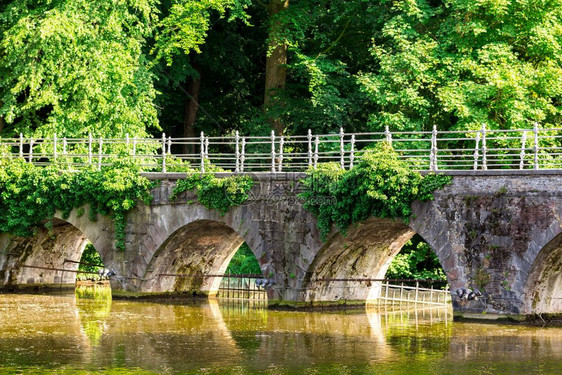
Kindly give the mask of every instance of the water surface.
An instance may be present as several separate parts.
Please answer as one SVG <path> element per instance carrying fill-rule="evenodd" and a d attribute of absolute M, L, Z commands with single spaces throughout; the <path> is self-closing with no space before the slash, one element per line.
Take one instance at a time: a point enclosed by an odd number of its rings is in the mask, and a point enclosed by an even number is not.
<path fill-rule="evenodd" d="M 0 373 L 186 373 L 351 374 L 463 374 L 562 374 L 562 329 L 451 322 L 451 311 L 440 309 L 400 312 L 332 313 L 279 312 L 237 304 L 212 301 L 199 305 L 172 305 L 112 300 L 108 289 L 79 289 L 75 295 L 0 295 Z"/>

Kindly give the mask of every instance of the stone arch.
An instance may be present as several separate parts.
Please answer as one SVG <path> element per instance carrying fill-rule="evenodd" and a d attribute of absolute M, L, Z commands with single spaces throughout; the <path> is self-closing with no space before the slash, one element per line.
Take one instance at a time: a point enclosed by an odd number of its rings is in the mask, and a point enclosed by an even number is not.
<path fill-rule="evenodd" d="M 5 234 L 0 237 L 0 285 L 7 288 L 42 287 L 69 285 L 74 286 L 76 279 L 79 262 L 87 242 L 93 242 L 84 232 L 69 222 L 58 218 L 53 218 L 51 229 L 39 228 L 33 236 L 27 237 L 16 237 Z M 105 264 L 104 254 L 100 253 Z"/>
<path fill-rule="evenodd" d="M 416 231 L 399 220 L 375 218 L 371 218 L 350 226 L 345 237 L 340 233 L 335 233 L 324 243 L 311 264 L 303 282 L 305 289 L 304 301 L 309 302 L 332 302 L 342 299 L 349 301 L 365 301 L 376 297 L 378 290 L 375 285 L 368 282 L 361 283 L 353 281 L 322 282 L 321 279 L 380 279 L 384 277 L 392 260 L 400 251 L 405 243 L 415 235 Z M 440 262 L 449 278 L 452 267 L 447 267 L 447 262 L 437 253 Z M 428 241 L 429 246 L 433 248 L 433 244 Z M 424 238 L 424 234 L 418 233 Z"/>
<path fill-rule="evenodd" d="M 217 292 L 220 282 L 222 278 L 214 275 L 222 275 L 236 252 L 244 242 L 248 243 L 262 268 L 266 268 L 260 258 L 255 246 L 259 245 L 259 238 L 248 234 L 240 234 L 228 225 L 220 221 L 205 219 L 199 219 L 191 222 L 174 231 L 158 248 L 152 257 L 139 288 L 141 292 L 184 292 L 213 295 Z M 202 277 L 205 275 L 212 275 L 209 277 Z"/>
<path fill-rule="evenodd" d="M 109 217 L 104 215 L 98 214 L 95 222 L 90 219 L 88 213 L 89 206 L 79 210 L 72 210 L 68 217 L 63 217 L 61 212 L 56 212 L 54 216 L 56 221 L 65 223 L 72 226 L 86 237 L 93 245 L 100 256 L 106 268 L 121 272 L 122 268 L 120 263 L 116 256 L 114 233 L 114 221 Z"/>
<path fill-rule="evenodd" d="M 522 313 L 528 314 L 535 313 L 562 313 L 562 233 L 559 233 L 540 250 L 530 268 L 522 297 Z"/>

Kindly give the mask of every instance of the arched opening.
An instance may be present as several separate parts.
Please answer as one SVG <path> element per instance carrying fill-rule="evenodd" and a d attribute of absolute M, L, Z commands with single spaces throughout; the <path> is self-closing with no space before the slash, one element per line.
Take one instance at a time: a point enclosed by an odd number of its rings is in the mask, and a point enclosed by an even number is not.
<path fill-rule="evenodd" d="M 523 298 L 524 307 L 522 312 L 527 314 L 536 313 L 549 313 L 553 314 L 558 313 L 562 313 L 562 234 L 559 234 L 544 247 L 539 253 L 534 262 L 528 277 Z"/>
<path fill-rule="evenodd" d="M 3 259 L 1 285 L 8 288 L 45 287 L 59 288 L 63 287 L 74 288 L 76 282 L 82 255 L 86 246 L 90 241 L 82 231 L 66 221 L 54 218 L 49 228 L 41 228 L 31 237 L 22 237 L 4 236 L 2 247 Z"/>
<path fill-rule="evenodd" d="M 229 300 L 263 302 L 267 301 L 267 290 L 274 286 L 269 284 L 270 280 L 263 277 L 260 265 L 248 244 L 244 242 L 235 253 L 227 267 L 225 274 L 220 283 L 217 296 L 223 300 Z"/>
<path fill-rule="evenodd" d="M 76 280 L 77 286 L 89 286 L 94 285 L 110 286 L 109 278 L 113 276 L 112 271 L 106 268 L 101 257 L 101 256 L 92 243 L 88 241 L 83 251 L 80 259 L 78 263 L 77 275 Z"/>
<path fill-rule="evenodd" d="M 424 283 L 440 288 L 447 286 L 447 278 L 437 256 L 430 246 L 417 232 L 411 239 L 407 241 L 399 252 L 392 260 L 385 274 L 385 279 L 403 280 L 407 283 L 411 280 L 428 280 Z"/>
<path fill-rule="evenodd" d="M 140 292 L 171 292 L 213 296 L 217 294 L 222 278 L 235 255 L 245 241 L 243 237 L 227 225 L 213 220 L 197 220 L 180 228 L 167 238 L 155 253 L 149 263 L 140 288 Z M 247 247 L 242 248 L 247 252 L 252 245 L 250 240 Z"/>
<path fill-rule="evenodd" d="M 329 238 L 317 254 L 308 271 L 304 281 L 306 288 L 305 301 L 312 303 L 363 303 L 380 297 L 381 289 L 381 283 L 377 281 L 389 278 L 387 272 L 396 256 L 404 249 L 403 255 L 399 257 L 394 266 L 400 261 L 418 264 L 416 257 L 423 253 L 430 260 L 434 261 L 431 248 L 415 231 L 401 221 L 391 219 L 372 218 L 353 225 L 348 229 L 346 236 L 338 233 Z M 424 274 L 415 272 L 409 278 Z M 446 270 L 434 272 L 446 275 Z M 393 267 L 391 271 L 396 273 L 398 267 Z M 439 265 L 445 264 L 440 260 L 436 258 Z"/>

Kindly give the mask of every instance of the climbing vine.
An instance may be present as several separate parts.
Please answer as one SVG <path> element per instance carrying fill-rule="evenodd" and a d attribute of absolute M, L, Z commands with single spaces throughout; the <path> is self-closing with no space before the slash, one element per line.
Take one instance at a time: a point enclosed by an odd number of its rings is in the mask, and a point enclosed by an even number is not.
<path fill-rule="evenodd" d="M 246 176 L 236 175 L 228 177 L 216 177 L 214 173 L 225 171 L 215 166 L 207 165 L 205 169 L 207 173 L 203 174 L 193 171 L 187 175 L 185 179 L 178 180 L 173 190 L 172 199 L 176 199 L 180 194 L 186 191 L 195 191 L 199 203 L 210 209 L 218 209 L 223 215 L 232 207 L 244 203 L 249 197 L 249 192 L 253 186 L 254 182 L 250 176 Z"/>
<path fill-rule="evenodd" d="M 76 209 L 79 215 L 84 214 L 84 207 L 88 206 L 88 215 L 91 221 L 96 221 L 99 213 L 113 218 L 115 229 L 115 248 L 124 251 L 125 241 L 126 213 L 134 207 L 139 200 L 149 205 L 152 199 L 150 191 L 156 184 L 139 175 L 142 167 L 125 157 L 98 170 L 94 167 L 72 172 L 56 166 L 38 167 L 26 162 L 22 159 L 0 159 L 0 232 L 24 237 L 32 235 L 41 227 L 52 228 L 52 219 L 57 211 L 61 212 L 63 219 L 67 219 L 72 210 Z M 248 193 L 254 183 L 250 177 L 236 176 L 224 178 L 215 177 L 214 173 L 202 174 L 196 173 L 185 163 L 171 161 L 171 169 L 191 172 L 186 179 L 179 180 L 174 190 L 174 197 L 187 190 L 196 190 L 199 202 L 209 209 L 216 209 L 224 214 L 233 206 L 241 204 L 248 199 Z M 207 172 L 222 172 L 219 168 L 208 164 Z"/>
<path fill-rule="evenodd" d="M 0 227 L 0 233 L 10 233 L 17 236 L 30 236 L 41 226 L 49 227 L 56 210 L 61 211 L 63 218 L 67 218 L 74 208 L 82 212 L 85 205 L 89 206 L 89 218 L 94 222 L 99 214 L 109 216 L 114 220 L 115 230 L 115 245 L 117 249 L 124 250 L 125 227 L 126 223 L 125 216 L 127 211 L 133 208 L 139 200 L 149 204 L 152 199 L 149 191 L 154 184 L 140 175 L 140 167 L 126 158 L 100 169 L 88 168 L 75 172 L 65 171 L 55 166 L 37 167 L 25 162 L 21 159 L 0 161 Z"/>
<path fill-rule="evenodd" d="M 320 164 L 317 169 L 309 171 L 303 182 L 305 191 L 299 195 L 304 201 L 304 207 L 317 217 L 318 226 L 322 236 L 326 237 L 334 225 L 339 230 L 345 233 L 349 225 L 370 217 L 391 218 L 400 218 L 407 222 L 412 214 L 411 205 L 414 200 L 426 201 L 433 199 L 433 191 L 449 183 L 450 177 L 442 175 L 431 174 L 424 176 L 412 169 L 408 163 L 399 159 L 398 155 L 391 146 L 385 142 L 375 148 L 364 153 L 358 165 L 350 170 L 345 171 L 336 163 Z"/>

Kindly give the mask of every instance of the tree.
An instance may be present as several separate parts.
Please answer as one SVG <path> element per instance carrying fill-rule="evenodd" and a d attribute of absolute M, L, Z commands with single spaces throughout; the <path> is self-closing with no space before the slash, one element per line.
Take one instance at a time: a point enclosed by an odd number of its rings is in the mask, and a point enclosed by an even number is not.
<path fill-rule="evenodd" d="M 22 133 L 39 137 L 52 136 L 55 132 L 62 136 L 84 136 L 91 132 L 94 136 L 123 137 L 126 132 L 140 136 L 146 135 L 146 128 L 157 128 L 157 112 L 153 102 L 156 95 L 153 85 L 149 62 L 143 51 L 145 39 L 151 32 L 151 23 L 155 22 L 154 0 L 129 1 L 125 0 L 106 1 L 66 0 L 46 1 L 14 0 L 2 9 L 0 16 L 0 84 L 1 100 L 0 115 L 8 125 L 4 130 L 7 134 Z"/>
<path fill-rule="evenodd" d="M 365 129 L 381 131 L 387 126 L 394 130 L 429 130 L 436 124 L 440 130 L 480 128 L 484 122 L 491 128 L 511 129 L 525 127 L 536 121 L 547 127 L 561 123 L 562 27 L 561 19 L 562 3 L 556 0 L 529 1 L 499 0 L 482 1 L 460 0 L 395 0 L 375 2 L 351 1 L 339 4 L 334 1 L 300 1 L 285 12 L 284 25 L 289 47 L 289 82 L 298 74 L 301 81 L 307 83 L 311 101 L 307 105 L 309 114 L 315 109 L 328 111 L 339 121 L 338 113 L 346 113 L 351 120 L 341 119 L 346 128 L 355 127 L 347 111 L 352 108 L 362 108 L 367 117 Z M 290 82 L 286 91 L 292 90 Z"/>
<path fill-rule="evenodd" d="M 188 53 L 181 52 L 174 56 L 171 66 L 164 62 L 158 65 L 156 88 L 161 93 L 157 98 L 157 104 L 162 109 L 159 116 L 161 125 L 166 133 L 180 137 L 190 128 L 189 132 L 197 136 L 201 130 L 208 135 L 221 136 L 239 130 L 244 134 L 267 128 L 267 124 L 262 113 L 264 80 L 263 59 L 266 50 L 265 41 L 267 36 L 265 28 L 260 25 L 252 26 L 242 20 L 231 20 L 228 14 L 222 16 L 217 11 L 210 14 L 210 27 L 207 32 L 206 43 L 200 46 L 200 53 Z M 254 20 L 265 19 L 265 10 L 261 5 L 249 6 L 246 11 Z M 193 81 L 199 81 L 198 96 L 195 100 Z"/>
<path fill-rule="evenodd" d="M 270 125 L 277 135 L 283 135 L 284 128 L 279 113 L 279 109 L 284 105 L 279 99 L 280 91 L 284 89 L 286 84 L 287 44 L 282 38 L 283 26 L 281 20 L 277 17 L 289 7 L 289 0 L 271 0 L 267 6 L 270 19 L 268 45 L 268 49 L 266 58 L 264 108 Z"/>
<path fill-rule="evenodd" d="M 138 137 L 148 136 L 148 131 L 159 129 L 154 82 L 162 71 L 155 68 L 163 58 L 168 64 L 180 52 L 198 52 L 206 37 L 211 13 L 215 11 L 223 15 L 226 9 L 231 9 L 231 17 L 243 16 L 244 0 L 208 0 L 204 1 L 176 0 L 164 1 L 165 13 L 156 0 L 13 0 L 0 8 L 0 115 L 3 134 L 12 135 L 21 132 L 28 136 L 45 137 L 52 135 L 82 137 L 92 132 L 93 136 L 124 137 L 127 132 Z"/>

